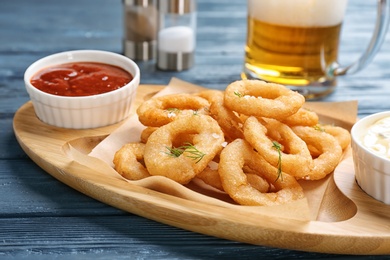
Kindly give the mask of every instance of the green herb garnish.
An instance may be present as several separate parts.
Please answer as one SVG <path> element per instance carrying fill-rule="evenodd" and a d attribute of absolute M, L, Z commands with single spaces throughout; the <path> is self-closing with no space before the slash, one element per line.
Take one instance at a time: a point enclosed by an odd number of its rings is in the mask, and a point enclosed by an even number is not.
<path fill-rule="evenodd" d="M 169 152 L 167 152 L 168 155 L 174 157 L 178 157 L 183 154 L 185 154 L 184 156 L 191 158 L 196 161 L 197 164 L 206 154 L 198 150 L 195 146 L 190 143 L 186 143 L 182 146 L 178 147 L 165 147 L 167 148 Z"/>
<path fill-rule="evenodd" d="M 240 98 L 244 96 L 240 93 L 241 92 L 235 91 L 234 94 L 239 97 L 240 97 Z"/>
<path fill-rule="evenodd" d="M 272 147 L 276 149 L 278 153 L 278 161 L 277 168 L 278 168 L 277 172 L 278 176 L 275 181 L 276 182 L 280 177 L 283 181 L 282 170 L 282 155 L 281 151 L 282 147 L 281 144 L 276 141 L 272 141 L 273 145 Z"/>
<path fill-rule="evenodd" d="M 319 125 L 317 125 L 313 126 L 314 129 L 321 132 L 325 132 L 325 129 L 323 128 Z"/>

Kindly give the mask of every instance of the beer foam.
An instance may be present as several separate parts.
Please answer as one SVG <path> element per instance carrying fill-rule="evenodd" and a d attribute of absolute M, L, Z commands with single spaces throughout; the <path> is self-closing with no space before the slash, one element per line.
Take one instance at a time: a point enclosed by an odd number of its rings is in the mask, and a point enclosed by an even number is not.
<path fill-rule="evenodd" d="M 251 17 L 261 21 L 274 24 L 305 27 L 316 26 L 331 26 L 339 24 L 343 21 L 348 0 L 248 0 L 248 15 Z"/>

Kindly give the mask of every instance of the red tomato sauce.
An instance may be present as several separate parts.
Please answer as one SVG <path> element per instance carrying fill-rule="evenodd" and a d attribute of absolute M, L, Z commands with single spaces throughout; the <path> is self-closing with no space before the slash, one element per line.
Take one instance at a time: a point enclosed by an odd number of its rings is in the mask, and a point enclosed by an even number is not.
<path fill-rule="evenodd" d="M 118 67 L 108 64 L 89 62 L 75 62 L 73 63 L 68 63 L 46 68 L 34 75 L 31 80 L 31 84 L 38 89 L 47 93 L 62 96 L 87 96 L 100 94 L 112 91 L 121 88 L 131 81 L 133 77 L 130 73 Z"/>

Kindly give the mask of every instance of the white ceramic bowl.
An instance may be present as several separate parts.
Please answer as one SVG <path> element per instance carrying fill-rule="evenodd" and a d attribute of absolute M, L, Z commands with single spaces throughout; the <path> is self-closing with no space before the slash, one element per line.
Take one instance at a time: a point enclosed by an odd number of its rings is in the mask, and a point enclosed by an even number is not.
<path fill-rule="evenodd" d="M 43 58 L 30 65 L 25 72 L 24 76 L 25 86 L 28 93 L 33 104 L 36 115 L 42 121 L 48 124 L 59 127 L 78 129 L 94 128 L 105 126 L 119 122 L 129 116 L 131 105 L 135 97 L 140 80 L 140 70 L 136 63 L 130 59 L 122 55 L 106 51 L 92 50 L 77 50 L 58 53 Z M 31 77 L 44 68 L 51 66 L 70 62 L 92 62 L 103 63 L 117 66 L 131 73 L 133 77 L 132 81 L 126 85 L 116 90 L 98 95 L 75 97 L 59 96 L 46 93 L 34 87 L 30 82 Z"/>
<path fill-rule="evenodd" d="M 357 182 L 362 189 L 368 194 L 377 200 L 384 202 L 386 204 L 390 204 L 390 159 L 380 156 L 371 151 L 362 144 L 363 138 L 367 132 L 367 129 L 378 120 L 390 116 L 390 111 L 378 113 L 366 117 L 360 120 L 353 126 L 351 131 L 352 141 L 352 150 L 355 169 L 355 174 Z"/>

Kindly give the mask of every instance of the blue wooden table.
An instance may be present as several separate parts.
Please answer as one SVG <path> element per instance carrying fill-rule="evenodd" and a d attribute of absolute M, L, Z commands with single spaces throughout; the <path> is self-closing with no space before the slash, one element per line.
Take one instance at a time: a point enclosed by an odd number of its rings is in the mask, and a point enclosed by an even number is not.
<path fill-rule="evenodd" d="M 123 33 L 122 4 L 121 0 L 71 0 L 63 1 L 41 0 L 0 0 L 0 259 L 217 259 L 221 258 L 254 259 L 291 259 L 336 258 L 340 259 L 381 258 L 386 256 L 363 256 L 333 255 L 294 251 L 246 244 L 215 238 L 172 227 L 130 214 L 101 203 L 74 190 L 50 176 L 29 159 L 16 141 L 12 126 L 14 114 L 19 107 L 29 100 L 23 81 L 24 71 L 31 63 L 44 56 L 62 51 L 76 49 L 98 49 L 122 53 L 122 37 Z M 246 30 L 246 0 L 198 0 L 198 7 L 196 60 L 194 68 L 181 72 L 165 72 L 156 70 L 154 61 L 138 62 L 142 75 L 141 84 L 167 84 L 173 76 L 209 88 L 223 89 L 232 81 L 238 79 L 242 68 Z M 336 92 L 322 101 L 359 100 L 359 117 L 390 109 L 390 40 L 388 36 L 379 53 L 368 67 L 358 74 L 340 78 Z M 366 47 L 371 36 L 375 21 L 375 1 L 353 0 L 350 4 L 343 29 L 340 62 L 346 64 L 355 60 Z"/>

